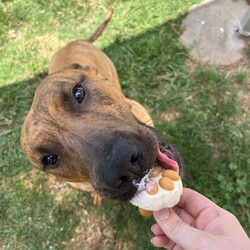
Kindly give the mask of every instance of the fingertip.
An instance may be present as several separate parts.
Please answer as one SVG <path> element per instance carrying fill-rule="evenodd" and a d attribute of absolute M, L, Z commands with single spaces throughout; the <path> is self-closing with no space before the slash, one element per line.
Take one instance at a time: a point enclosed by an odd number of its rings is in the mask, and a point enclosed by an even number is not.
<path fill-rule="evenodd" d="M 151 229 L 152 233 L 153 233 L 157 236 L 158 235 L 164 235 L 164 234 L 162 230 L 158 224 L 156 223 L 152 225 Z"/>
<path fill-rule="evenodd" d="M 166 213 L 166 209 L 164 209 L 157 212 L 154 212 L 154 216 L 156 220 L 157 223 L 166 237 L 182 247 L 186 246 L 188 248 L 192 248 L 192 245 L 195 240 L 199 237 L 201 232 L 195 228 L 192 227 L 182 220 L 172 209 L 168 209 L 167 215 Z M 188 235 L 191 237 L 183 237 L 183 235 Z M 154 244 L 156 241 L 156 239 L 154 239 Z"/>
<path fill-rule="evenodd" d="M 151 227 L 151 231 L 155 234 L 155 231 L 157 224 L 153 224 Z"/>
<path fill-rule="evenodd" d="M 151 238 L 151 244 L 155 246 L 156 247 L 155 243 L 156 239 L 156 237 L 152 237 L 154 238 Z"/>
<path fill-rule="evenodd" d="M 160 247 L 166 247 L 166 246 L 169 242 L 169 238 L 165 236 L 156 236 L 152 238 L 151 241 L 151 242 L 154 246 L 159 248 Z"/>

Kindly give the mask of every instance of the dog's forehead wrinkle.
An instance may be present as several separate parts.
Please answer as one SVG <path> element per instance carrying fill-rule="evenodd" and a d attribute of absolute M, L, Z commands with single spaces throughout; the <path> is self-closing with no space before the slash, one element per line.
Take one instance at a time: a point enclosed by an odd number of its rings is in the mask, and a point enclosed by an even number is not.
<path fill-rule="evenodd" d="M 34 97 L 34 99 L 38 99 L 42 97 L 42 98 L 49 99 L 50 97 L 55 98 L 56 96 L 60 96 L 63 92 L 69 94 L 75 86 L 79 85 L 83 85 L 87 83 L 86 78 L 85 76 L 81 75 L 75 78 L 67 76 L 64 76 L 64 78 L 59 78 L 52 75 L 52 77 L 50 76 L 44 79 L 38 87 Z"/>
<path fill-rule="evenodd" d="M 113 87 L 113 83 L 112 82 L 110 83 L 109 79 L 104 76 L 100 75 L 97 76 L 89 74 L 88 71 L 77 70 L 71 69 L 67 69 L 65 70 L 59 71 L 52 74 L 48 76 L 43 80 L 41 84 L 45 86 L 47 85 L 51 85 L 55 86 L 56 85 L 60 86 L 65 85 L 84 85 L 84 86 L 88 85 L 90 86 L 94 84 L 100 85 L 104 85 L 103 86 L 107 84 L 111 87 Z M 67 72 L 67 74 L 64 73 Z"/>
<path fill-rule="evenodd" d="M 67 126 L 62 126 L 59 122 L 53 121 L 55 122 L 48 121 L 47 125 L 53 127 L 52 131 L 54 132 L 57 131 L 58 135 L 56 138 L 65 138 L 63 137 L 67 135 L 67 139 L 64 144 L 66 145 L 70 142 L 73 144 L 77 142 L 78 141 L 87 145 L 90 146 L 90 143 L 87 141 L 85 139 L 81 133 L 77 133 L 76 130 L 70 130 L 72 129 L 65 127 Z"/>
<path fill-rule="evenodd" d="M 48 83 L 48 86 L 45 86 L 37 91 L 34 98 L 33 103 L 34 108 L 48 115 L 52 116 L 57 115 L 58 112 L 62 112 L 66 111 L 73 115 L 83 114 L 89 111 L 89 105 L 94 106 L 97 110 L 99 109 L 107 113 L 105 109 L 109 107 L 117 112 L 126 114 L 124 111 L 126 104 L 124 101 L 123 105 L 117 105 L 113 95 L 112 91 L 103 93 L 102 89 L 98 90 L 93 86 L 89 85 L 87 90 L 84 102 L 81 106 L 76 101 L 73 95 L 73 90 L 76 85 L 64 84 L 64 86 L 54 84 L 52 90 L 50 90 L 50 83 Z"/>
<path fill-rule="evenodd" d="M 46 83 L 48 82 L 53 84 L 56 83 L 66 83 L 70 82 L 70 83 L 74 82 L 74 83 L 86 81 L 86 77 L 84 74 L 80 73 L 81 72 L 77 70 L 73 70 L 67 69 L 69 70 L 64 70 L 58 71 L 54 73 L 53 73 L 46 77 L 42 83 Z M 67 74 L 64 73 L 67 72 Z"/>

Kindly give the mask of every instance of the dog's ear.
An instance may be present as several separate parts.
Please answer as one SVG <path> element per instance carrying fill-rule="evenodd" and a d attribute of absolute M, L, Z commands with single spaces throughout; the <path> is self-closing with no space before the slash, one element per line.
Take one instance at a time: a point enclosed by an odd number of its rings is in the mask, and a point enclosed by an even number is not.
<path fill-rule="evenodd" d="M 97 75 L 98 74 L 98 70 L 96 68 L 92 68 L 88 66 L 83 66 L 77 63 L 74 63 L 70 65 L 69 68 L 71 69 L 75 69 L 82 70 L 89 73 L 93 75 Z"/>
<path fill-rule="evenodd" d="M 152 127 L 154 127 L 154 124 L 152 119 L 144 107 L 139 103 L 133 100 L 126 98 L 126 101 L 128 105 L 132 112 L 138 120 Z"/>

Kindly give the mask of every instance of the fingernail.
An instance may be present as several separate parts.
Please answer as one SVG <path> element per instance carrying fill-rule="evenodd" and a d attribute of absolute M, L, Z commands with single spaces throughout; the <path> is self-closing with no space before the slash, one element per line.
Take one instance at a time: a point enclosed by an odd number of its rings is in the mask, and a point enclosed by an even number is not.
<path fill-rule="evenodd" d="M 155 228 L 157 224 L 153 224 L 151 227 L 151 228 L 152 233 L 156 234 L 154 233 L 155 229 Z"/>
<path fill-rule="evenodd" d="M 158 216 L 160 220 L 165 220 L 169 215 L 169 209 L 163 209 L 159 211 Z"/>
<path fill-rule="evenodd" d="M 151 237 L 151 242 L 154 246 L 155 237 L 154 237 L 152 239 Z"/>

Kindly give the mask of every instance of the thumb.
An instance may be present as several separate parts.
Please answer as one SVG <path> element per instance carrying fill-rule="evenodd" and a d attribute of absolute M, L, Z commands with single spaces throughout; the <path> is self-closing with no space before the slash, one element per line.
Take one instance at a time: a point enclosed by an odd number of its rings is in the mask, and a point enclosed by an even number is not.
<path fill-rule="evenodd" d="M 201 231 L 192 227 L 184 222 L 174 211 L 174 210 L 167 208 L 166 208 L 159 211 L 153 212 L 155 220 L 162 230 L 163 232 L 167 237 L 178 245 L 186 249 L 193 249 L 194 245 L 194 242 L 198 242 L 197 241 L 204 233 Z"/>

